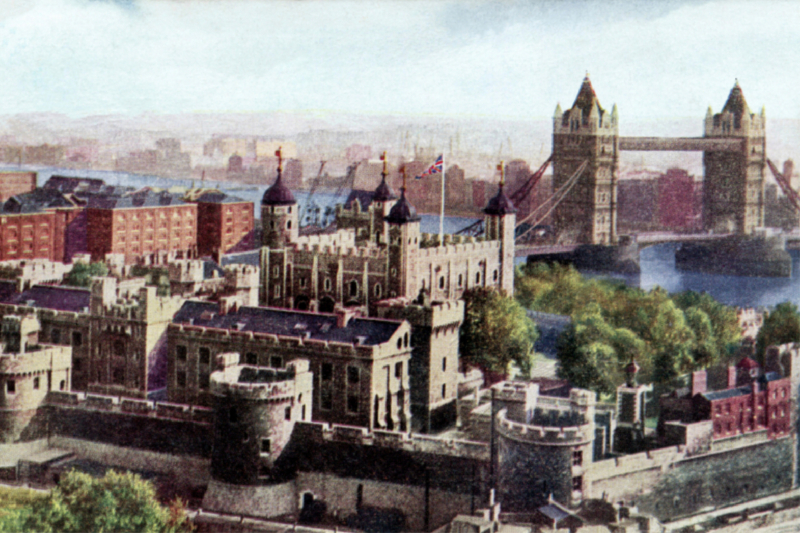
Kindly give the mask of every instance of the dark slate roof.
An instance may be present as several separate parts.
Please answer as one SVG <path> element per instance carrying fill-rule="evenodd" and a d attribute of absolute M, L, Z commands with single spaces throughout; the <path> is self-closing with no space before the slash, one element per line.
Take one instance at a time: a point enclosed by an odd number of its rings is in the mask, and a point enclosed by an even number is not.
<path fill-rule="evenodd" d="M 16 282 L 8 280 L 0 280 L 0 303 L 8 298 L 9 298 L 16 293 Z"/>
<path fill-rule="evenodd" d="M 751 394 L 752 390 L 751 386 L 743 386 L 724 390 L 708 392 L 701 394 L 705 399 L 712 401 L 747 395 Z"/>
<path fill-rule="evenodd" d="M 400 198 L 391 209 L 386 219 L 389 223 L 401 224 L 418 221 L 420 220 L 415 208 L 405 197 L 405 189 L 402 189 Z"/>
<path fill-rule="evenodd" d="M 356 189 L 352 189 L 344 204 L 346 209 L 352 209 L 354 201 L 358 201 L 362 211 L 366 211 L 368 207 L 374 199 L 375 192 L 371 191 Z"/>
<path fill-rule="evenodd" d="M 386 181 L 386 173 L 382 173 L 382 178 L 381 182 L 375 191 L 373 197 L 373 201 L 384 202 L 394 200 L 398 198 Z"/>
<path fill-rule="evenodd" d="M 204 279 L 212 279 L 214 272 L 217 272 L 219 278 L 224 278 L 225 273 L 223 269 L 212 260 L 204 258 L 203 263 L 203 275 Z"/>
<path fill-rule="evenodd" d="M 547 517 L 556 522 L 558 522 L 572 515 L 560 506 L 553 503 L 538 508 L 538 511 Z"/>
<path fill-rule="evenodd" d="M 245 264 L 255 266 L 260 266 L 260 249 L 253 250 L 244 252 L 227 254 L 222 256 L 221 261 L 221 266 L 224 266 L 232 264 Z"/>
<path fill-rule="evenodd" d="M 75 207 L 75 204 L 69 200 L 59 191 L 52 189 L 37 188 L 29 192 L 16 195 L 8 199 L 3 205 L 2 213 L 34 213 L 43 211 L 47 209 L 67 207 Z"/>
<path fill-rule="evenodd" d="M 344 328 L 337 328 L 337 315 L 304 312 L 264 307 L 241 307 L 224 315 L 219 315 L 219 305 L 212 302 L 186 301 L 173 319 L 174 324 L 192 324 L 196 326 L 289 336 L 303 337 L 308 333 L 311 339 L 349 343 L 357 343 L 361 337 L 364 345 L 377 345 L 387 342 L 397 330 L 401 322 L 388 320 L 352 318 Z"/>
<path fill-rule="evenodd" d="M 90 197 L 88 201 L 89 208 L 104 209 L 115 209 L 168 206 L 182 205 L 187 203 L 182 199 L 181 195 L 174 194 L 164 191 L 157 193 L 147 188 L 141 190 L 120 195 L 114 194 L 102 194 Z"/>
<path fill-rule="evenodd" d="M 199 203 L 217 203 L 221 204 L 228 203 L 236 203 L 245 202 L 244 199 L 217 191 L 210 191 L 202 194 L 194 200 Z"/>
<path fill-rule="evenodd" d="M 16 293 L 2 299 L 0 303 L 14 305 L 25 306 L 80 313 L 88 312 L 90 305 L 90 291 L 86 289 L 41 285 L 37 285 L 21 293 Z"/>
<path fill-rule="evenodd" d="M 502 183 L 497 193 L 488 203 L 483 212 L 490 215 L 503 215 L 515 213 L 517 211 L 510 199 L 504 194 Z"/>
<path fill-rule="evenodd" d="M 766 383 L 779 380 L 784 378 L 777 372 L 768 372 L 759 378 L 760 383 Z"/>
<path fill-rule="evenodd" d="M 282 184 L 282 174 L 279 169 L 277 178 L 274 184 L 270 188 L 266 190 L 262 198 L 262 205 L 293 205 L 297 203 L 290 189 Z"/>
<path fill-rule="evenodd" d="M 79 177 L 70 177 L 54 175 L 47 180 L 43 187 L 47 189 L 51 189 L 56 190 L 62 193 L 78 193 L 82 192 L 95 193 L 99 193 L 104 189 L 106 185 L 104 181 L 100 179 Z"/>

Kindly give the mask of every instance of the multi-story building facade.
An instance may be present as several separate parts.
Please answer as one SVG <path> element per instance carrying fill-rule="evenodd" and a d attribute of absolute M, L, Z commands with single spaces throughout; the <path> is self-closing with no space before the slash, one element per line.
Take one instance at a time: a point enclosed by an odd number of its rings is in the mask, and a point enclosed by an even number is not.
<path fill-rule="evenodd" d="M 141 262 L 149 264 L 162 264 L 176 258 L 194 257 L 197 252 L 197 205 L 185 201 L 180 197 L 167 192 L 155 193 L 148 189 L 143 189 L 132 194 L 122 195 L 98 195 L 89 198 L 87 209 L 88 250 L 95 262 L 105 260 L 108 254 L 117 254 L 123 257 L 126 264 Z"/>
<path fill-rule="evenodd" d="M 32 191 L 36 188 L 37 180 L 37 172 L 28 172 L 2 171 L 0 174 L 0 202 L 4 202 L 8 199 L 16 195 Z"/>
<path fill-rule="evenodd" d="M 220 354 L 235 352 L 241 354 L 241 364 L 281 369 L 289 362 L 300 358 L 309 360 L 316 384 L 310 417 L 314 420 L 379 429 L 405 430 L 409 428 L 409 371 L 411 326 L 409 322 L 355 317 L 345 311 L 334 314 L 324 314 L 258 307 L 241 307 L 227 308 L 223 303 L 186 301 L 168 328 L 168 399 L 172 402 L 211 406 L 213 401 L 210 378 L 215 358 Z"/>
<path fill-rule="evenodd" d="M 219 261 L 223 254 L 248 250 L 253 248 L 254 228 L 254 216 L 253 203 L 215 191 L 208 191 L 201 194 L 191 201 L 197 204 L 198 229 L 197 234 L 197 252 L 199 256 L 210 256 Z"/>

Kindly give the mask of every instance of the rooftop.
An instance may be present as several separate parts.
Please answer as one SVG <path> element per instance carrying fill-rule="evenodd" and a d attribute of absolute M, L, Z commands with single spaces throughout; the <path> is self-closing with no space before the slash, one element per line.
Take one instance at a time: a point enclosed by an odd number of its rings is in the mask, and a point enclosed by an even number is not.
<path fill-rule="evenodd" d="M 41 285 L 37 285 L 20 293 L 14 293 L 0 299 L 0 303 L 4 304 L 33 307 L 80 313 L 85 313 L 90 306 L 90 298 L 91 294 L 88 289 Z"/>
<path fill-rule="evenodd" d="M 170 193 L 166 191 L 159 192 L 155 192 L 147 188 L 132 192 L 127 192 L 124 194 L 100 194 L 90 197 L 88 203 L 88 207 L 98 209 L 117 209 L 151 207 L 157 207 L 181 205 L 187 204 L 180 195 Z"/>
<path fill-rule="evenodd" d="M 296 337 L 353 344 L 378 345 L 387 342 L 401 325 L 400 321 L 385 320 L 368 318 L 351 318 L 345 327 L 337 327 L 337 316 L 333 314 L 321 314 L 273 308 L 244 306 L 223 315 L 219 315 L 219 305 L 212 302 L 186 301 L 173 319 L 174 324 L 190 324 L 195 326 Z"/>

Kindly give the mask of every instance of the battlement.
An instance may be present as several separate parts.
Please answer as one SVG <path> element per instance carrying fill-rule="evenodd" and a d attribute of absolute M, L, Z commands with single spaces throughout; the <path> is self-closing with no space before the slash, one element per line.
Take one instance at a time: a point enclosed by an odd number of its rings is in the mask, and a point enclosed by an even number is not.
<path fill-rule="evenodd" d="M 452 456 L 485 461 L 489 460 L 490 451 L 487 443 L 456 439 L 450 439 L 400 432 L 377 430 L 370 433 L 367 428 L 312 422 L 297 422 L 296 428 L 297 433 L 307 442 L 343 442 L 365 446 L 376 446 L 396 449 L 412 452 Z"/>
<path fill-rule="evenodd" d="M 366 258 L 377 258 L 386 257 L 386 250 L 375 246 L 357 246 L 353 243 L 347 246 L 341 245 L 335 245 L 305 244 L 299 245 L 294 249 L 298 252 L 314 255 L 324 255 L 339 258 L 343 257 Z"/>
<path fill-rule="evenodd" d="M 527 424 L 513 421 L 507 418 L 507 409 L 502 409 L 497 415 L 497 430 L 506 437 L 514 440 L 550 446 L 572 446 L 588 444 L 594 440 L 594 424 L 590 423 L 573 426 L 552 427 Z"/>
<path fill-rule="evenodd" d="M 335 247 L 339 246 L 348 247 L 355 247 L 355 231 L 349 228 L 347 229 L 340 229 L 333 233 L 326 233 L 310 235 L 305 235 L 298 237 L 294 244 L 297 249 L 305 248 L 305 249 L 317 247 Z"/>
<path fill-rule="evenodd" d="M 445 258 L 449 256 L 455 256 L 463 254 L 486 253 L 499 253 L 501 243 L 499 240 L 483 241 L 469 241 L 459 244 L 453 244 L 424 248 L 420 248 L 419 253 L 419 258 Z"/>
<path fill-rule="evenodd" d="M 415 326 L 429 327 L 433 328 L 462 323 L 464 318 L 464 300 L 449 300 L 433 302 L 428 306 L 413 304 L 404 296 L 381 301 L 377 303 L 379 315 L 405 319 Z"/>
<path fill-rule="evenodd" d="M 164 402 L 157 402 L 114 396 L 110 396 L 78 392 L 49 391 L 45 400 L 45 405 L 87 410 L 123 413 L 138 416 L 166 419 L 176 419 L 211 425 L 213 421 L 213 409 L 204 407 Z"/>
<path fill-rule="evenodd" d="M 55 369 L 61 369 L 70 368 L 72 364 L 72 346 L 50 345 L 36 345 L 27 347 L 24 353 L 0 353 L 0 374 L 24 374 Z"/>
<path fill-rule="evenodd" d="M 308 369 L 310 364 L 305 360 L 296 360 L 289 364 L 286 369 L 277 369 L 243 365 L 230 366 L 221 371 L 213 372 L 210 377 L 211 385 L 211 390 L 214 394 L 256 400 L 279 401 L 291 400 L 295 395 L 298 388 L 310 388 L 311 375 Z"/>

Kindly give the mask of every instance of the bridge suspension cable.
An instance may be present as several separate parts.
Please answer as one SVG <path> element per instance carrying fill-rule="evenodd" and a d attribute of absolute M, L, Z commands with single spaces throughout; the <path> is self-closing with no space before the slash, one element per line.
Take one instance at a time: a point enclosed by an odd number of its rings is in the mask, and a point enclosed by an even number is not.
<path fill-rule="evenodd" d="M 537 219 L 535 223 L 531 224 L 529 228 L 520 234 L 516 239 L 519 240 L 532 231 L 538 225 L 549 216 L 556 207 L 561 203 L 577 182 L 580 176 L 589 164 L 589 160 L 585 160 L 578 168 L 568 180 L 550 198 L 517 224 L 517 227 L 527 222 L 535 216 L 545 207 L 552 203 L 547 211 Z"/>
<path fill-rule="evenodd" d="M 800 211 L 800 194 L 791 188 L 789 178 L 780 173 L 771 160 L 767 159 L 767 163 L 771 171 L 779 185 L 794 207 L 798 211 Z"/>

